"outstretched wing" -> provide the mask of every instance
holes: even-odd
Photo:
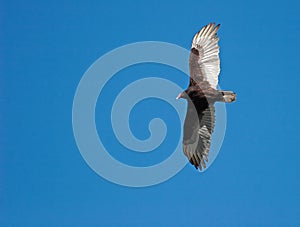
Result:
[[[184,125],[184,130],[183,147],[184,153],[188,158],[191,164],[192,164],[198,169],[202,170],[202,168],[206,168],[206,162],[208,162],[208,158],[210,147],[211,140],[211,136],[213,132],[215,124],[215,109],[213,105],[209,105],[203,112],[198,113],[192,103],[193,102],[189,102],[188,107],[187,113]]]
[[[219,45],[218,47],[219,36],[217,38],[217,32],[219,28],[220,24],[215,27],[215,23],[210,23],[202,28],[198,33],[196,33],[193,39],[192,44],[189,62],[190,68],[190,86],[195,85],[201,83],[202,87],[206,84],[210,87],[216,89],[218,82],[218,76],[220,72]]]

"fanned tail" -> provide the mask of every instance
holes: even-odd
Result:
[[[236,101],[236,94],[232,91],[221,91],[223,96],[223,102],[230,103]]]

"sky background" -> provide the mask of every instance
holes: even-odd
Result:
[[[0,226],[74,226],[87,224],[101,226],[142,226],[160,225],[164,226],[203,225],[251,226],[300,225],[299,138],[299,126],[298,88],[300,80],[299,60],[300,6],[298,1],[219,1],[154,1],[129,1],[0,1],[0,125]],[[110,50],[132,42],[151,40],[170,42],[186,48],[190,47],[192,37],[201,27],[211,21],[221,23],[220,31],[221,65],[220,86],[225,89],[234,90],[238,96],[237,102],[227,106],[227,131],[220,153],[213,165],[202,175],[189,165],[173,178],[161,184],[145,188],[132,188],[116,185],[101,178],[85,163],[76,145],[72,129],[72,106],[75,90],[83,74],[94,61]],[[133,110],[137,120],[131,125],[138,138],[147,138],[147,119],[158,113],[167,119],[175,117],[173,110],[156,100],[147,100]],[[174,81],[182,86],[188,85],[187,81],[174,70],[145,64],[119,73],[111,84],[112,91],[119,89],[134,77],[136,71],[140,72],[139,76],[155,75],[156,69],[171,80],[174,72]],[[174,142],[180,133],[178,124],[166,121],[170,126],[164,147],[167,153],[157,151],[147,164],[166,158],[170,153],[167,148],[174,146]],[[144,160],[139,157],[135,161],[118,151],[119,143],[111,137],[106,136],[103,140],[111,147],[116,158],[128,163],[137,165]],[[101,126],[101,111],[97,104],[96,112],[97,130],[110,130],[109,125]],[[98,101],[105,107],[111,105],[110,99]]]

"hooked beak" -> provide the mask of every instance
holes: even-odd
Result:
[[[182,98],[182,93],[178,93],[180,94],[176,97],[177,100],[181,98]]]

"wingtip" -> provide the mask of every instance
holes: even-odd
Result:
[[[216,36],[217,34],[217,33],[220,27],[220,24],[219,24],[215,26],[213,30],[213,32]]]

